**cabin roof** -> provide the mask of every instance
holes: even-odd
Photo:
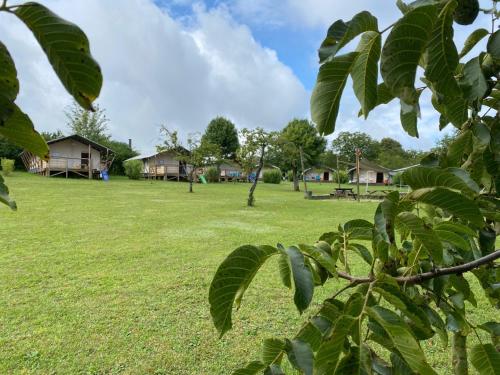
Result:
[[[71,134],[73,135],[65,136],[48,141],[47,142],[48,145],[54,144],[63,141],[70,139],[71,139],[86,145],[89,145],[95,149],[102,152],[106,151],[110,151],[113,152],[113,150],[109,148],[80,135],[76,134]]]
[[[124,161],[135,160],[142,160],[147,159],[163,154],[170,153],[174,153],[174,150],[164,150],[164,151],[148,153],[141,154],[134,157],[130,158]],[[182,147],[180,147],[179,150],[181,152],[188,152],[188,150]]]
[[[392,170],[388,168],[379,165],[369,160],[365,159],[361,159],[360,162],[360,169],[377,171],[380,172],[391,172]],[[356,169],[355,167],[350,169],[349,168],[349,172],[354,170]]]
[[[313,170],[322,170],[335,171],[335,169],[327,166],[321,165],[317,165],[319,166],[315,166],[305,169],[304,172],[306,173]]]

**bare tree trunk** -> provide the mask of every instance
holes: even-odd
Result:
[[[466,342],[466,336],[464,336],[459,332],[455,332],[457,333],[453,333],[451,347],[452,345],[452,359],[453,373],[456,375],[467,375],[468,373],[467,353]]]
[[[296,191],[300,191],[298,175],[296,166],[292,168],[293,186],[293,190]]]
[[[254,204],[254,197],[253,195],[256,188],[261,171],[263,167],[264,162],[264,158],[265,146],[262,146],[260,160],[259,158],[259,163],[255,178],[249,191],[249,194],[247,202],[247,206],[253,206]]]
[[[193,193],[193,185],[194,171],[194,167],[192,171],[190,171],[189,176],[189,193]]]
[[[300,150],[300,156],[301,164],[302,174],[304,186],[305,194],[307,195],[308,190],[307,187],[305,172],[304,167],[303,152],[301,147]]]

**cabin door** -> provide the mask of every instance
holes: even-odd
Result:
[[[376,183],[383,183],[384,181],[384,174],[380,172],[377,172],[376,179]]]
[[[88,169],[89,163],[89,153],[86,153],[82,152],[81,155],[81,165],[82,169]]]
[[[323,175],[323,181],[329,181],[329,172],[324,172]]]

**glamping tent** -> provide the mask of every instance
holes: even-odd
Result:
[[[143,163],[143,174],[145,178],[160,179],[168,180],[173,179],[179,180],[182,178],[186,178],[188,173],[188,166],[177,159],[177,153],[174,151],[163,151],[161,152],[147,154],[143,154],[126,160],[126,161],[133,160],[141,160]]]
[[[360,165],[359,182],[365,184],[381,184],[379,185],[388,184],[391,182],[390,169],[380,166],[371,161],[364,159],[360,159]],[[356,168],[352,168],[348,170],[349,180],[350,183],[356,183],[357,179]]]

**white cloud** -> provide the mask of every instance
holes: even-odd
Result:
[[[212,117],[219,115],[229,116],[239,126],[261,126],[272,129],[282,128],[291,117],[307,115],[308,94],[291,69],[279,61],[274,51],[265,48],[255,41],[249,28],[236,23],[223,7],[208,11],[200,6],[196,7],[188,23],[177,20],[148,0],[74,0],[70,2],[61,0],[48,0],[43,2],[60,15],[80,25],[89,37],[93,54],[100,64],[104,75],[104,85],[99,101],[111,120],[111,134],[121,141],[131,137],[137,146],[144,151],[150,150],[158,141],[158,124],[165,124],[184,133],[203,130]],[[0,32],[3,41],[11,51],[16,62],[21,83],[21,93],[17,101],[32,118],[39,130],[54,130],[65,126],[63,109],[71,102],[30,33],[12,15],[1,15]]]

